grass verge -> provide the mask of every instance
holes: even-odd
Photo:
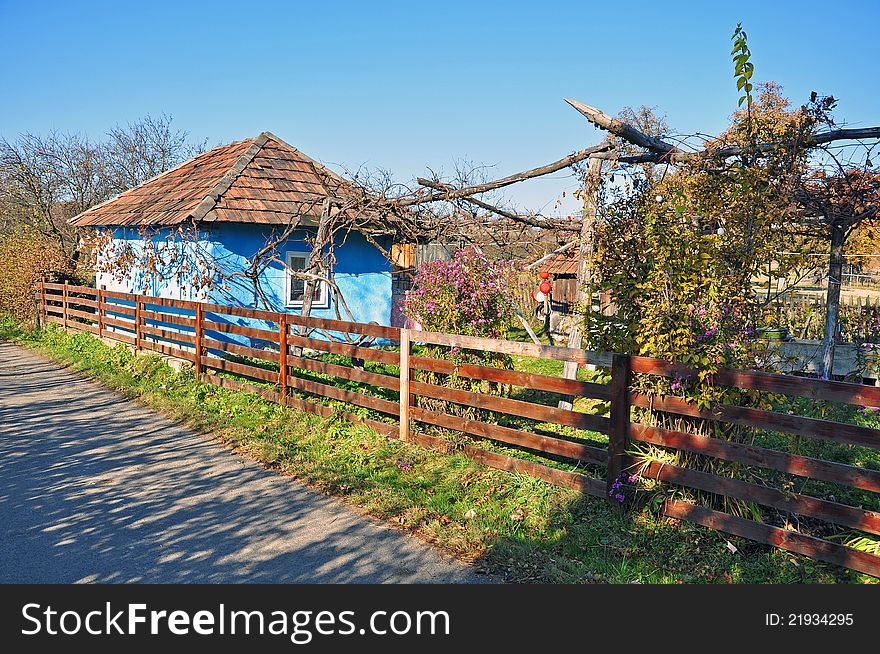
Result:
[[[628,515],[596,498],[585,498],[570,490],[554,487],[534,478],[492,470],[459,455],[438,453],[384,438],[367,428],[333,417],[327,419],[281,407],[254,394],[231,391],[204,383],[188,372],[176,372],[157,356],[135,356],[123,346],[109,347],[86,333],[69,334],[53,325],[47,330],[27,331],[10,318],[0,319],[0,338],[23,344],[113,389],[195,429],[214,435],[241,453],[281,473],[290,475],[406,530],[487,571],[517,582],[703,583],[778,583],[864,581],[864,576],[741,539],[659,517],[647,510]]]

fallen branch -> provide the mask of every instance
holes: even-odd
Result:
[[[580,231],[580,224],[566,221],[551,221],[534,215],[516,214],[468,195],[459,199],[516,222],[539,228],[578,232]],[[455,188],[440,182],[419,178],[418,183],[423,186],[450,194],[456,192]]]
[[[681,154],[686,154],[675,146],[660,139],[645,134],[636,128],[595,108],[571,99],[564,100],[596,126],[622,138],[632,144],[649,150],[665,157]],[[596,158],[607,158],[605,157],[592,157]]]
[[[555,172],[590,158],[591,155],[609,150],[611,146],[608,142],[581,150],[549,164],[521,172],[496,180],[459,189],[436,191],[423,196],[405,199],[398,202],[398,206],[407,206],[437,201],[449,201],[483,193],[537,177]],[[420,177],[417,181],[420,185],[430,188],[435,182]]]

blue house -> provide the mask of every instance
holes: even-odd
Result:
[[[355,185],[267,131],[254,138],[214,148],[70,220],[75,226],[99,229],[102,235],[96,269],[97,288],[176,299],[187,299],[300,314],[307,282],[295,272],[304,268],[322,215],[339,209],[346,191]],[[336,289],[323,282],[316,283],[310,316],[394,326],[400,324],[398,285],[392,265],[376,245],[390,253],[394,244],[391,234],[361,226],[355,231],[347,231],[334,246],[331,277]],[[271,256],[264,255],[258,276],[246,274],[256,255],[272,243]],[[340,293],[348,310],[343,310]]]

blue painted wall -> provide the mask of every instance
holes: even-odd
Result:
[[[232,276],[233,272],[243,270],[247,259],[253,256],[267,241],[272,231],[264,226],[226,223],[203,229],[200,241],[177,246],[188,250],[187,254],[211,261],[218,269],[215,286],[212,290],[194,291],[191,283],[192,273],[180,275],[179,281],[173,270],[166,269],[163,275],[148,274],[138,266],[121,282],[106,273],[97,273],[96,285],[111,290],[168,298],[192,300],[300,314],[301,307],[285,305],[287,279],[282,263],[273,263],[261,276],[261,288],[269,304],[257,303],[252,283],[244,278]],[[386,326],[392,324],[392,282],[391,265],[384,256],[359,233],[350,233],[344,242],[337,244],[334,278],[352,315],[348,316],[340,306],[338,316],[332,295],[328,293],[328,303],[311,309],[310,316],[366,323],[374,322]],[[280,258],[285,261],[288,252],[308,253],[307,230],[295,232],[279,250]],[[116,228],[114,232],[114,246],[131,245],[136,252],[142,251],[143,243],[136,230]],[[245,318],[209,314],[209,319],[267,329],[276,330],[277,325]],[[256,339],[217,332],[205,332],[209,337],[259,347],[265,345]],[[151,323],[171,330],[189,331],[166,323]],[[170,231],[164,230],[155,235],[154,239],[165,239]],[[380,241],[381,245],[390,249],[391,243]]]
[[[230,274],[244,269],[246,260],[254,255],[267,241],[271,231],[262,226],[226,223],[203,230],[203,238],[198,244],[188,243],[190,254],[197,247],[201,256],[214,262],[220,271],[214,290],[195,292],[186,274],[179,282],[169,269],[162,280],[137,268],[125,279],[119,282],[106,273],[97,273],[97,284],[112,290],[178,299],[190,299],[244,307],[254,307],[297,314],[301,312],[299,307],[289,307],[285,305],[286,279],[283,264],[273,263],[261,276],[261,288],[268,298],[269,306],[257,303],[251,281]],[[356,322],[390,325],[392,314],[392,284],[391,263],[359,233],[351,233],[343,243],[337,244],[334,278]],[[302,230],[295,233],[279,250],[284,261],[288,252],[308,253],[307,232]],[[114,243],[117,247],[126,241],[139,251],[143,246],[136,230],[117,228],[114,232]],[[312,307],[311,316],[334,319],[338,317],[332,296],[325,307]],[[163,240],[169,231],[163,230],[154,237]],[[340,306],[342,320],[351,320]],[[381,245],[390,248],[390,242]]]
[[[343,243],[337,245],[334,278],[356,322],[376,322],[383,325],[391,325],[391,266],[387,259],[359,233],[351,233]],[[266,243],[268,234],[252,225],[226,224],[216,228],[213,235],[214,257],[225,271],[243,269],[245,260]],[[286,283],[284,268],[280,263],[274,263],[262,276],[262,288],[270,297],[271,310],[299,313],[300,308],[284,306]],[[229,287],[215,290],[211,295],[211,302],[255,307],[252,283],[245,280],[230,280]],[[309,253],[304,230],[297,233],[278,251],[284,261],[288,252]],[[310,315],[325,318],[338,318],[332,299],[326,308],[313,308]],[[343,320],[349,319],[340,307],[340,313]]]

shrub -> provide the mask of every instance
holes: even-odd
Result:
[[[516,319],[515,307],[518,295],[518,266],[513,261],[491,261],[476,247],[459,250],[449,261],[440,260],[426,263],[419,267],[414,278],[414,288],[406,294],[403,307],[405,315],[426,330],[495,338],[505,338]]]
[[[520,293],[518,264],[511,261],[491,261],[481,250],[472,247],[460,250],[448,261],[440,260],[426,263],[419,267],[414,278],[414,287],[405,297],[403,307],[405,315],[425,330],[492,338],[505,338],[516,320],[516,301]],[[505,355],[454,348],[450,351],[439,347],[428,347],[423,354],[435,358],[448,358],[460,365],[465,363],[505,368],[513,368],[511,357]],[[429,372],[419,371],[415,377],[420,381],[487,394],[508,395],[511,389],[503,384]],[[423,408],[440,411],[473,419],[490,420],[490,413],[470,407],[462,407],[443,401],[420,397],[417,404]]]
[[[26,232],[18,232],[0,236],[0,309],[22,320],[29,321],[36,316],[35,286],[43,276],[48,281],[55,281],[72,273],[70,263],[58,245],[39,235]]]

